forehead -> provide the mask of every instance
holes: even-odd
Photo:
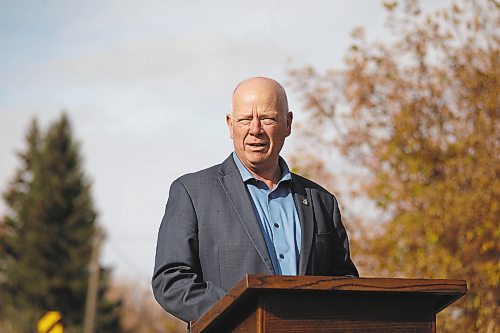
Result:
[[[260,113],[271,114],[280,113],[281,109],[281,106],[279,102],[279,98],[275,91],[271,90],[263,90],[259,91],[243,91],[242,93],[238,93],[233,96],[232,106],[234,114]]]
[[[269,104],[263,103],[265,104],[251,103],[238,103],[234,105],[232,110],[234,115],[244,115],[255,114],[260,115],[264,114],[269,115],[276,115],[281,113],[279,108],[277,104]]]

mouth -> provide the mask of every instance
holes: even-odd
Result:
[[[262,147],[267,145],[267,143],[247,143],[247,145],[254,147]]]
[[[264,148],[268,146],[268,144],[266,143],[247,143],[247,147],[248,146],[251,148],[249,149],[255,150],[259,150]]]

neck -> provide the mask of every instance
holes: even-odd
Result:
[[[277,184],[281,178],[281,170],[277,161],[270,166],[253,168],[248,168],[250,172],[257,179],[264,182],[268,187],[269,189],[273,189]]]

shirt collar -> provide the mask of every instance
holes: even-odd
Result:
[[[238,169],[244,182],[246,182],[251,179],[255,179],[255,178],[251,173],[243,164],[237,155],[236,152],[233,152],[233,158]],[[291,173],[288,166],[284,160],[280,155],[279,160],[279,164],[280,168],[282,171],[281,178],[278,184],[283,181],[291,180]]]

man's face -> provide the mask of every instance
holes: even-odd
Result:
[[[232,114],[227,115],[226,120],[229,128],[235,151],[242,162],[250,171],[256,172],[271,168],[276,165],[278,158],[286,137],[291,133],[292,114],[283,110],[274,86],[267,84],[263,86],[241,88],[242,91],[236,93],[233,99],[233,109]]]

